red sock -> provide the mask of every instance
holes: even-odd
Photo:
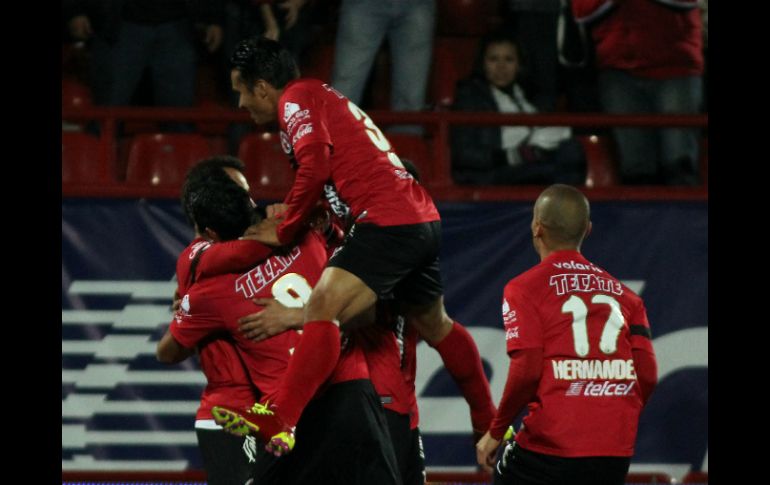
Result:
[[[476,345],[469,332],[458,322],[454,322],[451,332],[434,347],[440,355],[447,370],[453,378],[471,409],[471,420],[474,431],[483,433],[487,431],[496,412],[491,396],[489,383],[484,373],[479,353]]]
[[[338,325],[330,321],[312,321],[304,324],[302,336],[299,343],[296,347],[283,378],[274,403],[277,409],[279,417],[288,425],[292,427],[296,425],[303,410],[322,384],[326,381],[336,366],[340,355],[340,334]]]

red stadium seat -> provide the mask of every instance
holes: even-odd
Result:
[[[619,184],[619,179],[616,168],[616,163],[611,142],[608,137],[599,135],[586,135],[576,137],[583,147],[586,156],[587,166],[587,175],[585,184],[588,188],[613,186]]]
[[[294,174],[288,159],[281,146],[280,138],[277,133],[263,132],[265,133],[250,133],[241,140],[237,156],[246,164],[246,176],[251,188],[268,187],[276,190],[281,189],[288,190],[293,182]]]
[[[437,25],[438,35],[453,35],[480,36],[487,33],[494,22],[499,10],[499,0],[443,0],[436,3],[437,7]]]
[[[198,161],[211,155],[208,141],[200,135],[194,134],[167,134],[156,133],[135,136],[130,145],[127,168],[126,181],[132,183],[149,184],[155,186],[180,186],[183,181],[188,169]]]
[[[62,182],[79,184],[98,183],[103,182],[100,167],[99,140],[95,137],[84,133],[74,132],[62,132]]]
[[[422,136],[409,134],[397,133],[387,133],[386,137],[394,148],[397,155],[401,158],[405,158],[410,160],[414,163],[418,170],[421,181],[424,185],[429,180],[432,174],[431,170],[432,164],[432,156],[427,142]]]
[[[437,37],[434,43],[434,55],[429,86],[428,100],[440,109],[447,108],[454,102],[456,85],[458,80],[466,78],[471,75],[480,41],[476,38],[465,38],[449,37],[445,38]]]
[[[632,472],[627,474],[625,481],[626,485],[635,484],[642,484],[661,485],[665,484],[667,485],[677,483],[668,474],[660,472]]]
[[[708,484],[708,473],[703,471],[689,471],[682,479],[682,484]]]

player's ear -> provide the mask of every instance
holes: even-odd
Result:
[[[259,97],[264,98],[268,96],[269,90],[270,85],[266,81],[262,79],[258,79],[255,83],[254,88],[254,94]]]
[[[221,240],[220,239],[217,232],[212,229],[208,227],[207,226],[203,232],[204,237],[208,240],[214,242],[218,242]]]
[[[544,227],[543,226],[539,221],[535,220],[532,224],[532,231],[533,237],[539,238],[543,236]]]

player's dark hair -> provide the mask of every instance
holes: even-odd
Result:
[[[211,172],[209,179],[190,187],[185,202],[196,225],[201,232],[207,228],[216,232],[222,240],[231,240],[240,237],[248,227],[256,221],[256,213],[248,193],[222,170]]]
[[[190,224],[194,226],[194,221],[188,205],[190,197],[190,192],[196,189],[200,184],[204,183],[211,178],[213,173],[225,173],[224,168],[231,168],[237,170],[242,173],[245,173],[245,166],[244,162],[237,158],[225,155],[221,155],[203,159],[190,168],[186,175],[185,181],[181,190],[181,203],[184,215]]]
[[[262,79],[277,89],[283,88],[288,82],[299,77],[299,70],[295,60],[291,53],[277,42],[263,37],[253,37],[241,41],[236,47],[230,59],[231,68],[238,70],[243,81],[250,90],[258,80]]]

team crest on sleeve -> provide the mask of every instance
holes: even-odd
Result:
[[[286,122],[296,113],[301,109],[298,104],[290,102],[286,102],[284,105],[284,122]]]
[[[292,146],[290,143],[288,136],[285,132],[281,131],[280,134],[281,146],[286,155],[290,155],[292,152]]]
[[[185,294],[182,300],[180,308],[183,313],[188,314],[189,314],[190,308],[189,294]]]

